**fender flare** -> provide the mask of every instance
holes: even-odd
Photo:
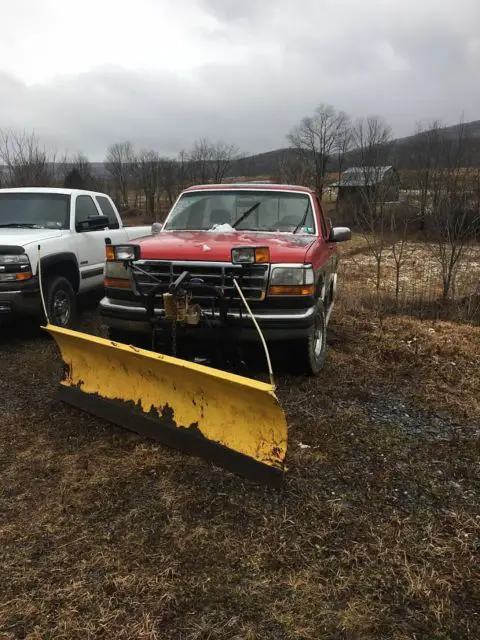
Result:
[[[336,272],[332,274],[331,281],[331,301],[329,302],[333,302],[335,300],[337,291],[337,284],[338,276],[337,272]]]
[[[326,292],[325,281],[325,272],[322,268],[318,273],[318,276],[316,280],[315,292],[315,296],[323,301],[324,301]]]
[[[78,291],[80,280],[80,274],[77,257],[73,252],[61,252],[44,256],[41,256],[41,260],[42,276],[54,268],[58,265],[67,263],[74,267],[76,274],[76,282],[72,282],[73,287]],[[38,278],[38,271],[39,265],[37,261],[36,275]]]

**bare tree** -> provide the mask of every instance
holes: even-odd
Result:
[[[207,138],[201,138],[196,140],[192,149],[188,155],[188,165],[191,181],[194,182],[206,183],[211,180],[216,183],[221,183],[227,175],[234,161],[240,159],[240,150],[236,145],[227,143],[223,141],[212,142]]]
[[[192,169],[192,165],[190,159],[190,154],[185,150],[183,150],[178,154],[177,161],[178,187],[179,191],[194,183],[195,181]]]
[[[412,218],[408,204],[403,206],[393,208],[390,212],[390,221],[391,249],[395,267],[395,302],[397,309],[399,305],[400,287],[401,272],[408,259],[412,257],[416,249],[415,243],[409,241],[410,222]]]
[[[282,183],[309,186],[310,182],[310,170],[308,165],[306,162],[303,154],[293,149],[287,154],[283,155],[279,162],[278,171],[278,182]]]
[[[97,189],[99,185],[93,171],[92,165],[85,154],[79,152],[70,159],[66,156],[59,166],[59,172],[65,187],[88,189]]]
[[[170,207],[174,202],[180,191],[179,184],[179,164],[176,160],[168,159],[161,159],[159,162],[159,181],[161,189],[167,200]]]
[[[388,230],[385,205],[386,193],[390,187],[389,181],[384,180],[386,156],[388,158],[389,144],[391,135],[389,126],[379,117],[372,116],[357,120],[356,124],[352,131],[353,141],[359,165],[358,170],[359,181],[358,190],[361,199],[354,204],[353,213],[376,263],[376,289],[380,290],[382,266]]]
[[[376,181],[378,177],[378,172],[387,161],[391,152],[391,128],[380,116],[370,116],[366,118],[361,118],[357,120],[352,130],[352,141],[359,160],[358,164],[361,167],[368,182]]]
[[[108,148],[105,163],[106,170],[110,175],[114,184],[117,198],[120,200],[123,207],[128,207],[129,199],[129,190],[132,184],[136,170],[135,161],[135,154],[132,144],[128,141],[113,144]]]
[[[337,113],[333,106],[322,104],[315,109],[313,116],[303,118],[300,124],[293,128],[287,137],[291,145],[302,153],[306,162],[311,168],[311,179],[320,197],[323,192],[324,183],[329,164],[337,146],[341,131],[344,129],[346,116],[343,112]]]
[[[353,140],[353,135],[352,124],[348,115],[344,112],[340,112],[339,117],[339,124],[335,144],[335,154],[337,163],[338,175],[338,181],[341,182],[341,177],[345,168],[345,161],[346,155],[352,146]],[[338,199],[335,207],[338,209]]]
[[[429,190],[428,188],[431,227],[434,237],[430,246],[441,267],[442,283],[442,299],[446,300],[455,293],[455,280],[458,267],[468,248],[478,232],[480,224],[478,194],[476,183],[478,179],[476,169],[472,167],[470,136],[462,121],[457,128],[457,133],[454,139],[444,136],[440,140],[437,164],[438,168],[429,175]]]
[[[441,124],[438,120],[434,120],[424,129],[420,123],[417,127],[414,149],[413,147],[413,164],[415,171],[415,183],[420,193],[419,202],[419,210],[421,225],[421,230],[424,231],[428,212],[428,207],[430,199],[430,191],[435,174],[438,170],[442,162],[442,141],[443,133]]]
[[[222,141],[219,141],[211,145],[211,177],[215,183],[221,183],[227,175],[234,161],[240,158],[240,150],[235,144],[228,144]]]
[[[18,132],[7,130],[0,132],[0,163],[4,165],[4,182],[9,186],[51,186],[55,184],[55,154],[47,151],[45,147],[41,147],[35,133]]]
[[[138,155],[136,163],[137,169],[137,178],[145,198],[145,207],[152,217],[155,217],[157,198],[161,187],[160,174],[160,170],[161,160],[157,152],[145,150]]]
[[[193,148],[189,155],[189,160],[193,177],[194,175],[194,182],[207,183],[211,176],[211,164],[213,160],[213,147],[207,138],[201,138],[195,142]]]

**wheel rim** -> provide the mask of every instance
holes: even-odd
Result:
[[[318,316],[315,324],[314,341],[314,350],[315,356],[318,361],[321,355],[323,350],[324,332],[322,322]]]
[[[63,326],[67,324],[70,317],[70,305],[68,296],[65,291],[61,290],[57,290],[55,294],[52,301],[52,315],[54,320],[56,324]]]

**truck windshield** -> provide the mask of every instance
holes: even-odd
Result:
[[[29,193],[0,193],[0,228],[14,227],[60,229],[67,229],[69,225],[69,208],[70,196],[65,194]]]
[[[213,230],[220,225],[224,230],[240,231],[250,230],[252,231],[315,234],[315,226],[310,197],[306,194],[281,191],[260,191],[250,190],[241,191],[237,190],[201,191],[186,193],[179,199],[170,214],[165,227],[166,230]]]

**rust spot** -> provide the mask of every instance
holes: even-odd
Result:
[[[199,422],[194,422],[186,429],[194,435],[200,437],[204,438],[205,437],[199,428]]]
[[[190,426],[178,425],[175,419],[174,410],[168,403],[162,407],[157,408],[152,405],[148,414],[151,418],[152,417],[158,421],[160,425],[170,428],[184,429],[189,431],[198,436],[205,437],[200,430],[198,421],[190,424]]]
[[[175,414],[173,408],[167,404],[161,408],[159,418],[158,418],[161,423],[166,426],[174,428],[179,428],[175,420]]]
[[[75,384],[71,384],[72,387],[77,389],[81,390],[81,389],[84,384],[84,383],[83,379],[79,379]],[[71,378],[70,379],[71,381]]]

